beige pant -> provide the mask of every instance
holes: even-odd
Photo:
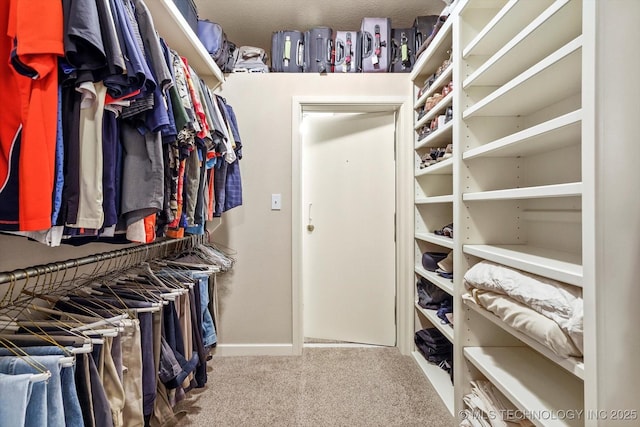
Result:
[[[97,368],[111,409],[114,427],[123,427],[123,410],[125,403],[125,392],[114,362],[111,354],[113,337],[103,337],[104,342],[102,349],[99,362]]]
[[[123,358],[123,388],[125,397],[124,406],[122,411],[123,427],[144,427],[142,380],[142,359],[139,321],[136,319],[124,321],[124,332],[121,333],[121,338]]]

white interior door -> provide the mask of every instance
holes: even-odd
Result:
[[[395,135],[395,112],[380,113],[336,114],[306,113],[303,124],[304,130],[302,139],[303,237],[302,271],[303,289],[303,328],[305,338],[331,340],[391,346],[395,345],[396,336],[395,317],[395,164],[394,157]]]

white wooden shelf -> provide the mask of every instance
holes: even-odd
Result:
[[[454,415],[454,388],[448,373],[438,366],[427,361],[418,350],[411,353],[412,354],[416,362],[422,370],[434,389],[438,394],[452,416]]]
[[[447,52],[451,50],[452,42],[452,24],[453,20],[450,16],[443,24],[434,38],[428,47],[418,58],[410,75],[410,80],[417,83],[420,87],[424,82],[417,81],[432,74],[441,64],[442,60],[448,57]],[[440,60],[440,63],[430,63],[434,60]]]
[[[519,409],[533,415],[529,418],[535,425],[552,427],[559,426],[583,426],[584,419],[568,417],[547,417],[543,414],[558,414],[562,411],[579,411],[584,409],[584,383],[577,378],[531,349],[524,347],[468,347],[464,349],[464,356]]]
[[[434,94],[439,89],[441,90],[444,85],[448,83],[452,78],[453,70],[453,66],[449,65],[441,74],[423,94],[417,100],[414,108],[418,108],[425,104],[426,99],[430,96]]]
[[[440,196],[436,196],[420,198],[415,198],[415,204],[418,205],[434,204],[449,203],[453,203],[453,195],[444,195]]]
[[[451,120],[431,133],[427,136],[419,140],[416,144],[416,149],[427,147],[431,147],[435,148],[445,146],[452,142],[453,136],[453,120]]]
[[[471,55],[492,55],[519,32],[525,26],[530,22],[532,17],[536,16],[554,0],[538,0],[534,2],[517,0],[509,0],[493,18],[473,39],[462,51],[462,55],[465,59]]]
[[[454,243],[453,239],[445,236],[441,236],[431,233],[416,233],[415,238],[420,240],[440,246],[450,249],[453,249]]]
[[[576,76],[581,76],[582,49],[582,35],[558,50],[496,90],[486,97],[464,111],[462,117],[466,119],[477,116],[526,116],[534,112],[579,93],[581,89],[581,79]]]
[[[539,198],[582,196],[582,182],[576,183],[569,183],[510,189],[469,193],[463,194],[463,200],[466,201],[505,200],[515,200]]]
[[[524,245],[464,245],[462,249],[465,253],[528,272],[576,286],[582,286],[583,276],[583,269],[580,255],[567,252]]]
[[[539,10],[533,15],[527,17],[531,22],[505,44],[499,50],[488,53],[491,57],[463,81],[463,87],[476,86],[495,86],[504,84],[511,76],[518,74],[518,70],[523,66],[523,58],[530,60],[539,60],[550,54],[560,46],[580,35],[581,23],[580,14],[575,12],[579,6],[579,2],[568,0],[557,0],[538,16],[539,11],[548,5],[549,1],[538,1],[534,2],[518,0],[520,1],[510,1],[509,4],[515,3],[510,10],[520,12],[527,8]],[[518,22],[509,20],[504,21],[505,26],[517,26]],[[496,30],[495,43],[501,34]],[[531,21],[532,16],[537,17]]]
[[[224,75],[204,47],[197,36],[188,24],[172,0],[149,0],[146,4],[152,15],[156,30],[166,42],[170,48],[178,52],[181,56],[186,57],[190,66],[195,70],[199,77],[205,80],[207,84],[212,90],[220,86],[224,79]]]
[[[415,177],[417,178],[428,175],[448,175],[452,174],[453,170],[453,159],[449,158],[435,164],[419,170],[415,172]]]
[[[572,145],[580,144],[582,113],[581,109],[555,118],[524,130],[507,136],[470,150],[463,153],[463,159],[468,160],[480,157],[523,157],[550,151]]]
[[[546,357],[551,361],[574,375],[578,378],[584,380],[584,363],[582,359],[572,357],[568,358],[560,357],[550,349],[528,336],[508,325],[497,316],[480,306],[471,299],[463,298],[463,302],[466,306],[517,338],[524,343]]]
[[[435,117],[441,114],[443,114],[447,106],[451,105],[453,97],[453,91],[444,97],[416,123],[414,129],[417,130],[429,122]]]
[[[415,272],[419,275],[423,277],[431,282],[451,295],[455,294],[454,293],[454,287],[452,281],[441,276],[434,272],[429,271],[425,269],[419,265],[415,265]]]
[[[426,309],[422,307],[415,301],[415,306],[416,310],[420,312],[424,317],[428,319],[431,324],[436,328],[453,344],[454,340],[454,330],[451,324],[442,324],[440,319],[437,315],[437,310],[432,310]]]

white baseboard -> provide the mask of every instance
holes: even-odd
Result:
[[[305,343],[304,346],[306,348],[388,348],[391,346],[386,346],[370,344],[352,343],[345,343],[340,342],[336,343]]]
[[[234,356],[292,356],[297,354],[294,351],[293,344],[218,344],[212,354],[217,357]]]

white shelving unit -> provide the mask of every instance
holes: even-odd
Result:
[[[454,78],[454,64],[442,65],[451,58],[453,34],[453,21],[447,19],[425,52],[419,57],[411,75],[416,99],[414,106],[416,111],[414,128],[416,135],[414,143],[415,155],[415,196],[414,200],[415,212],[415,279],[412,284],[413,292],[416,293],[416,279],[423,277],[453,296],[454,288],[451,281],[423,268],[421,261],[424,251],[447,253],[454,248],[454,238],[436,235],[435,231],[452,222],[454,200],[453,181],[454,159],[450,158],[420,169],[421,158],[429,153],[431,149],[445,148],[450,144],[454,144],[453,135],[454,123],[451,119],[419,140],[419,133],[424,126],[428,127],[433,119],[446,113],[447,108],[456,108],[453,104],[454,93],[450,92],[441,98],[423,117],[419,117],[419,111],[423,109],[428,98],[441,92]],[[449,374],[438,366],[429,362],[416,350],[413,355],[432,385],[452,414],[454,414],[454,388]],[[423,309],[416,301],[413,307],[414,314],[414,333],[424,328],[436,327],[450,342],[455,343],[454,328],[450,325],[443,325],[434,310]],[[433,78],[438,70],[441,74]],[[427,81],[431,81],[430,85],[426,88]]]
[[[205,80],[208,86],[213,90],[222,84],[224,80],[224,75],[206,50],[173,1],[174,0],[150,0],[145,3],[152,14],[156,30],[167,43],[169,47],[188,59],[189,65],[195,70],[199,77]]]
[[[453,219],[459,225],[454,248],[454,261],[459,271],[453,286],[462,303],[453,324],[460,325],[456,330],[456,411],[465,408],[461,398],[470,390],[470,380],[487,378],[522,412],[534,415],[529,419],[537,426],[559,426],[584,425],[584,419],[543,419],[544,414],[553,414],[563,410],[580,411],[585,409],[584,381],[588,375],[582,360],[559,357],[550,349],[504,323],[501,319],[464,297],[464,272],[479,261],[486,260],[582,288],[584,281],[583,265],[582,200],[584,193],[581,138],[584,115],[582,97],[583,46],[581,0],[548,0],[537,2],[514,0],[496,3],[489,7],[482,0],[468,0],[459,10],[459,26],[454,28],[454,60],[462,84],[453,102],[464,106],[454,126],[454,137],[466,141],[454,170],[454,192],[461,200]]]
[[[640,373],[632,355],[640,351],[640,336],[634,329],[640,320],[637,251],[637,219],[640,215],[640,200],[632,192],[640,178],[636,159],[640,157],[635,113],[640,91],[637,75],[640,59],[633,48],[640,37],[640,2],[629,0],[459,0],[432,46],[419,58],[410,78],[418,95],[415,108],[420,108],[435,91],[421,91],[424,83],[444,59],[450,58],[452,121],[414,144],[416,157],[414,209],[416,213],[414,271],[454,296],[454,387],[436,377],[442,374],[428,365],[423,370],[447,405],[452,405],[457,426],[472,379],[487,379],[538,426],[636,426],[640,421]],[[465,295],[464,273],[482,259],[565,283],[582,293],[584,305],[584,358],[561,358],[549,348],[512,327]],[[453,252],[455,275],[452,283],[421,267],[420,256],[425,251]],[[453,159],[420,170],[420,156],[429,149],[453,142]],[[448,221],[456,225],[453,239],[433,234]],[[433,315],[415,306],[416,320]],[[431,116],[415,121],[416,132]],[[449,68],[439,82],[449,81]],[[620,356],[612,356],[617,345]]]
[[[418,60],[411,75],[418,110],[438,88],[423,90],[424,84],[446,58],[451,60],[453,88],[445,101],[453,107],[453,120],[415,143],[415,252],[413,262],[416,276],[425,278],[453,295],[454,388],[444,374],[415,352],[414,356],[459,423],[471,380],[487,379],[537,426],[637,426],[640,422],[640,371],[633,356],[640,351],[640,335],[636,331],[640,316],[636,301],[640,301],[637,220],[640,216],[640,200],[633,192],[639,180],[636,107],[640,94],[637,72],[640,62],[635,42],[640,39],[640,2],[630,0],[459,0],[433,43]],[[563,358],[467,298],[463,279],[466,271],[482,259],[565,283],[583,294],[583,358]],[[425,251],[453,252],[455,275],[452,283],[421,267],[421,255]],[[420,157],[431,149],[453,143],[453,158],[420,170]],[[414,330],[434,321],[432,314],[415,305]],[[455,224],[454,238],[438,236],[433,233],[447,223]],[[432,116],[417,119],[414,128],[417,132]],[[448,76],[437,78],[438,85],[450,80]]]

